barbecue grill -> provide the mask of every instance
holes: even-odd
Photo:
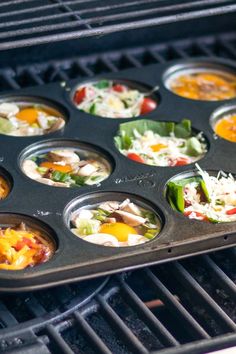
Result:
[[[236,274],[235,269],[236,251],[233,247],[216,252],[204,254],[151,267],[107,277],[97,278],[54,288],[19,294],[0,295],[0,353],[43,353],[86,353],[146,354],[150,353],[171,354],[201,354],[232,347],[232,353],[236,353]],[[0,92],[17,94],[20,89],[73,79],[80,80],[100,74],[106,74],[132,68],[141,69],[153,64],[170,62],[174,59],[185,59],[203,57],[214,57],[236,60],[236,1],[219,0],[177,1],[155,0],[98,1],[94,0],[15,0],[0,2]],[[227,246],[227,234],[224,238]]]

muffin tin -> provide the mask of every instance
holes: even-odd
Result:
[[[16,98],[23,101],[27,98],[33,101],[48,102],[64,114],[67,123],[62,130],[44,136],[30,137],[15,137],[1,135],[0,169],[11,184],[11,191],[7,198],[0,202],[0,225],[14,224],[16,220],[26,219],[32,228],[43,228],[55,240],[56,252],[49,261],[34,268],[29,268],[19,271],[0,271],[0,291],[5,292],[27,291],[90,278],[158,263],[208,251],[228,247],[236,243],[236,223],[211,224],[188,219],[171,208],[165,197],[165,188],[167,181],[179,174],[187,175],[195,170],[195,165],[172,167],[153,167],[129,160],[116,149],[113,139],[117,132],[120,123],[139,118],[119,119],[99,118],[80,111],[74,105],[71,100],[73,89],[83,81],[79,79],[61,83],[45,85],[7,93],[1,96],[1,100]],[[122,248],[107,247],[85,242],[71,232],[68,226],[68,216],[77,202],[83,206],[87,199],[95,203],[109,192],[111,201],[113,193],[123,199],[127,197],[135,202],[150,206],[160,217],[162,228],[158,236],[145,244]],[[235,144],[215,136],[211,126],[210,118],[214,112],[222,106],[236,104],[236,99],[232,100],[212,102],[190,100],[178,96],[167,89],[164,82],[167,73],[180,65],[184,65],[185,61],[174,61],[168,64],[156,64],[141,69],[131,69],[103,76],[97,76],[95,80],[104,78],[120,81],[138,82],[147,87],[160,86],[159,92],[160,100],[157,109],[140,119],[148,119],[179,122],[185,118],[191,119],[194,129],[203,131],[209,145],[207,154],[198,162],[202,169],[211,170],[223,170],[234,174],[236,169]],[[21,170],[22,157],[34,147],[42,146],[56,140],[67,141],[77,144],[89,146],[101,153],[109,161],[112,170],[110,176],[99,184],[77,188],[58,188],[41,184],[27,177]],[[212,63],[220,68],[225,67],[236,74],[236,66],[232,61],[201,58],[187,61],[186,64],[208,66]]]

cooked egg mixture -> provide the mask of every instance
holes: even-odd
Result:
[[[190,218],[208,221],[217,222],[231,222],[236,221],[236,181],[231,174],[228,175],[223,172],[220,172],[217,177],[211,176],[205,171],[200,170],[200,173],[205,183],[208,193],[209,197],[209,201],[202,200],[202,194],[199,189],[199,183],[193,182],[185,185],[184,192],[185,205],[184,214]]]
[[[62,128],[65,124],[64,119],[60,117],[58,112],[40,105],[29,106],[12,103],[0,103],[0,133],[7,135],[16,136],[27,136],[42,135],[50,133]]]
[[[83,209],[76,211],[72,214],[71,220],[72,226],[71,231],[84,240],[89,242],[105,246],[119,247],[128,246],[132,246],[144,243],[155,237],[160,231],[160,222],[156,215],[152,212],[140,207],[127,199],[120,203],[116,201],[110,201],[102,203],[95,209]]]
[[[227,115],[217,121],[214,127],[215,133],[219,136],[231,142],[236,142],[236,114],[231,114],[233,115]]]
[[[232,98],[236,97],[236,77],[230,74],[222,72],[209,72],[195,72],[187,74],[183,74],[173,79],[170,84],[170,89],[175,93],[183,97],[196,100],[207,100],[212,101],[223,100]]]
[[[1,176],[0,177],[0,200],[3,199],[5,199],[9,193],[10,191],[9,185],[8,184],[6,180]]]
[[[32,267],[39,264],[47,261],[51,257],[54,252],[54,246],[52,241],[42,235],[39,231],[30,229],[23,222],[21,224],[15,227],[4,228],[0,228],[0,269],[9,270],[18,270],[23,269],[27,267]]]
[[[192,163],[202,158],[205,154],[207,150],[205,141],[201,133],[195,137],[186,139],[182,138],[178,138],[173,135],[168,137],[164,137],[148,129],[143,135],[139,134],[137,131],[133,131],[136,138],[132,139],[132,144],[130,148],[126,150],[120,150],[122,154],[123,154],[129,158],[145,164],[157,166],[180,166]],[[139,159],[136,159],[138,155]]]

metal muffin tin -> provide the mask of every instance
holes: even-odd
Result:
[[[20,214],[30,218],[30,227],[46,227],[47,233],[51,230],[57,246],[54,256],[46,263],[19,271],[0,271],[0,291],[5,292],[27,291],[95,277],[175,259],[212,250],[228,247],[236,243],[236,223],[211,224],[189,219],[171,209],[165,197],[165,187],[167,182],[176,175],[194,170],[194,165],[174,167],[153,167],[129,160],[116,149],[113,139],[117,132],[120,123],[130,121],[138,118],[120,119],[99,118],[79,111],[71,101],[71,92],[83,81],[72,80],[65,83],[44,85],[8,93],[1,96],[1,100],[17,97],[24,102],[25,97],[31,97],[34,102],[37,97],[50,103],[60,111],[65,112],[66,124],[62,130],[44,136],[30,137],[16,137],[1,135],[0,146],[0,168],[13,186],[7,199],[0,201],[0,224],[11,224],[10,214]],[[142,245],[120,248],[104,247],[84,241],[72,234],[68,227],[68,213],[74,200],[83,203],[87,200],[99,201],[98,197],[108,192],[128,196],[133,200],[148,205],[160,216],[162,224],[161,232],[156,238]],[[103,76],[98,76],[94,79],[106,78],[121,81],[126,80],[140,83],[148,87],[160,86],[160,103],[156,110],[139,118],[156,120],[180,122],[183,118],[191,119],[193,128],[203,132],[208,142],[208,153],[198,163],[205,170],[222,170],[235,174],[236,170],[235,144],[215,136],[210,123],[210,117],[215,110],[222,106],[235,104],[236,100],[218,101],[211,102],[191,100],[176,95],[166,88],[163,79],[168,69],[184,65],[185,61],[174,61],[167,64],[156,64],[140,69],[131,69]],[[42,144],[50,139],[65,140],[92,146],[102,152],[111,164],[112,174],[100,184],[78,188],[57,188],[41,184],[25,176],[20,167],[21,158],[32,144]],[[212,62],[219,66],[223,65],[231,71],[236,73],[236,66],[232,61],[200,58],[185,62],[195,65],[208,65]],[[16,222],[13,215],[12,223]]]

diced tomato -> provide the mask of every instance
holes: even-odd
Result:
[[[126,91],[126,87],[124,85],[118,84],[114,84],[116,85],[113,85],[112,89],[114,90],[112,91],[120,92],[121,93],[125,91]]]
[[[232,208],[234,209],[231,209],[227,211],[226,212],[227,215],[232,215],[236,214],[236,208]]]
[[[14,247],[16,251],[20,251],[26,244],[29,248],[33,249],[31,248],[36,248],[40,247],[31,240],[25,237],[23,237],[22,240],[17,242]]]
[[[190,159],[184,157],[180,157],[178,158],[173,161],[174,160],[170,161],[170,166],[183,166],[189,164],[191,162]]]
[[[145,163],[144,159],[137,154],[133,153],[129,153],[127,156],[128,158],[134,161],[142,163]]]
[[[141,114],[146,114],[152,111],[157,107],[157,103],[152,99],[147,97],[146,96],[143,100],[141,107]]]
[[[192,212],[194,211],[188,211],[184,212],[185,217],[186,216],[190,216],[193,212],[199,219],[200,220],[205,221],[209,221],[208,218],[208,217],[201,213],[196,211]]]
[[[80,104],[85,98],[86,96],[86,87],[84,87],[76,91],[75,95],[74,96],[74,101],[76,104]]]

